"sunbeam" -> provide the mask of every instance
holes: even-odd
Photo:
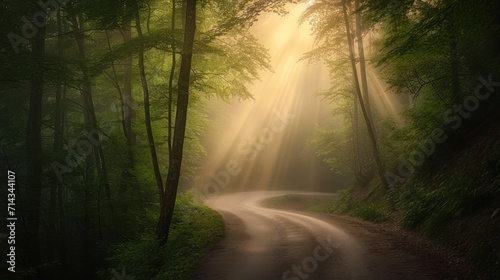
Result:
[[[394,93],[380,77],[376,69],[368,63],[367,68],[367,76],[368,86],[371,104],[372,107],[378,120],[381,120],[387,117],[394,117],[396,121],[402,123],[403,121],[400,115],[404,110],[410,106],[408,103],[408,98],[404,95],[399,95],[396,93]]]
[[[323,162],[318,159],[307,143],[313,136],[315,126],[329,119],[331,107],[316,94],[329,87],[329,78],[327,69],[321,64],[309,64],[299,59],[314,47],[314,39],[307,24],[299,27],[298,19],[306,8],[302,5],[289,6],[289,15],[282,17],[273,14],[262,16],[251,30],[254,35],[270,52],[274,73],[261,72],[262,81],[247,86],[255,99],[251,101],[232,100],[229,104],[219,101],[211,101],[213,123],[223,124],[206,137],[208,144],[208,153],[199,182],[199,187],[207,192],[219,192],[223,190],[273,189],[324,190],[333,185],[336,178]],[[376,70],[369,65],[368,70],[368,82],[370,98],[377,120],[389,116],[397,116],[405,106],[401,98],[389,91],[385,83],[379,78]],[[228,169],[234,169],[232,175]]]
[[[313,48],[314,39],[309,33],[309,26],[298,26],[298,19],[306,7],[301,5],[291,6],[290,12],[287,16],[265,15],[254,26],[251,31],[270,52],[274,73],[263,72],[261,81],[248,87],[256,100],[240,102],[235,100],[229,104],[213,101],[215,107],[229,113],[215,114],[214,123],[225,123],[216,133],[207,137],[210,143],[201,181],[206,186],[225,187],[230,184],[232,190],[275,187],[282,188],[306,187],[314,184],[319,172],[328,168],[315,157],[313,152],[307,148],[307,142],[314,132],[315,124],[321,119],[326,119],[329,109],[316,94],[329,86],[327,70],[321,65],[307,65],[307,62],[299,61],[302,55]],[[243,170],[238,175],[229,177],[228,182],[215,179],[229,162],[237,164]],[[326,180],[331,180],[333,176],[326,176]]]

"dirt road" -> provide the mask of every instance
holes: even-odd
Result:
[[[226,223],[226,235],[205,258],[193,279],[206,280],[292,280],[313,279],[317,280],[332,279],[371,279],[375,280],[406,279],[470,279],[464,273],[459,264],[436,252],[437,248],[427,248],[420,243],[394,232],[382,229],[377,226],[346,218],[329,215],[270,209],[259,205],[264,199],[285,194],[282,192],[251,192],[225,195],[211,199],[207,203],[222,214]]]

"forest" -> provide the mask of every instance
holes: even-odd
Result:
[[[0,279],[306,279],[310,276],[288,267],[298,262],[313,279],[500,279],[499,203],[500,199],[500,97],[500,1],[496,0],[132,0],[0,0],[0,188],[1,212],[0,250],[3,257]],[[425,253],[434,257],[418,263],[427,274],[375,274],[375,265],[356,256],[343,268],[328,258],[328,266],[315,257],[313,270],[306,267],[312,241],[336,230],[314,221],[299,236],[311,236],[293,242],[296,233],[286,220],[295,220],[295,225],[307,223],[299,215],[341,217],[330,224],[370,245],[367,238],[356,235],[342,219],[355,219],[371,227],[391,227],[427,240]],[[363,254],[341,234],[332,237],[341,245],[325,248],[329,255]],[[455,261],[427,263],[449,253]],[[263,205],[282,210],[263,210],[254,202],[265,197]],[[399,268],[384,252],[384,265]],[[216,251],[234,247],[235,253]],[[264,259],[274,267],[264,269]],[[265,234],[264,224],[273,224]],[[378,259],[368,254],[365,259]]]

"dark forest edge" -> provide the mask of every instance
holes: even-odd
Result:
[[[220,214],[206,206],[192,194],[189,192],[179,196],[176,203],[174,215],[168,242],[165,246],[160,246],[154,235],[148,233],[138,241],[127,242],[119,245],[112,253],[111,261],[112,267],[100,273],[100,279],[123,279],[116,276],[125,275],[137,280],[163,279],[182,280],[189,280],[203,257],[214,244],[224,236],[224,222]]]
[[[298,211],[307,211],[350,216],[376,223],[391,225],[420,234],[438,242],[454,250],[468,262],[472,264],[476,274],[480,275],[481,279],[498,279],[500,275],[500,239],[498,235],[500,231],[499,217],[500,189],[500,167],[498,163],[500,159],[500,142],[488,141],[488,136],[500,134],[499,127],[490,127],[486,132],[468,139],[466,147],[457,155],[447,155],[442,169],[434,170],[426,165],[415,175],[391,190],[386,192],[381,182],[375,179],[366,186],[356,185],[340,191],[335,198],[297,195],[287,195],[268,199],[262,202],[264,206],[274,208]]]
[[[129,262],[126,272],[143,269],[150,277],[153,269],[169,278],[186,277],[185,271],[220,232],[220,217],[206,208],[188,203],[178,194],[194,186],[205,151],[201,140],[208,126],[207,105],[210,99],[251,98],[245,85],[258,78],[260,70],[270,70],[270,57],[248,29],[261,13],[285,13],[283,6],[291,1],[198,1],[194,0],[146,1],[139,0],[103,1],[60,0],[56,1],[0,1],[1,22],[0,37],[0,117],[3,125],[0,136],[0,169],[3,175],[14,170],[17,180],[11,194],[16,197],[16,245],[13,251],[2,238],[1,251],[12,252],[10,270],[1,271],[2,277],[30,279],[98,279],[98,274],[105,279],[117,278],[107,270],[110,266],[121,276],[120,261]],[[160,241],[157,250],[147,257],[168,257],[165,264],[160,262],[146,268],[140,262],[134,266],[126,250],[111,251],[118,245],[125,243],[138,252],[148,249],[153,239]],[[196,219],[192,224],[211,222],[176,237],[178,229],[186,230],[184,218]],[[189,210],[190,217],[174,213],[174,206]],[[198,247],[179,249],[179,244],[186,244],[188,236],[190,243]],[[7,188],[1,188],[1,196],[7,197]],[[175,252],[187,253],[184,257],[174,256]],[[114,255],[117,267],[108,259]],[[2,211],[1,218],[5,220],[6,211]],[[184,263],[174,263],[176,257]]]
[[[189,280],[203,257],[224,234],[224,222],[220,214],[206,206],[191,193],[187,192],[179,196],[176,203],[176,210],[174,214],[170,237],[165,246],[160,246],[152,230],[145,227],[143,234],[128,241],[108,247],[102,254],[106,256],[106,260],[101,260],[101,266],[95,275],[95,279],[126,279],[145,280],[158,279]],[[14,275],[3,275],[4,279],[63,279],[65,276],[61,272],[65,269],[60,267],[63,263],[57,262],[52,262],[36,268],[22,270]],[[152,217],[143,217],[144,220],[149,221],[156,219],[151,212]],[[68,275],[72,275],[71,271]]]
[[[498,218],[500,195],[500,143],[499,139],[500,71],[500,35],[499,1],[379,1],[339,1],[342,5],[328,1],[318,1],[305,12],[304,19],[314,22],[313,34],[323,43],[304,57],[311,60],[324,59],[330,67],[331,80],[337,82],[321,95],[332,104],[332,119],[347,122],[345,126],[336,129],[333,121],[329,127],[318,127],[316,137],[310,142],[317,150],[316,154],[336,172],[354,178],[350,188],[342,190],[334,202],[312,206],[309,210],[348,215],[379,223],[393,223],[403,228],[416,231],[454,248],[470,260],[484,279],[500,279],[500,247]],[[370,61],[373,68],[377,67],[390,89],[402,96],[409,96],[411,100],[404,110],[396,116],[391,116],[369,104],[369,94],[363,78],[363,61]],[[376,50],[353,52],[354,46],[363,46],[363,38]],[[374,27],[384,34],[373,40],[367,40]],[[291,204],[289,197],[266,202],[272,204]],[[347,40],[338,33],[351,33]],[[348,66],[357,60],[359,67]],[[374,145],[372,129],[376,132]],[[371,113],[365,111],[371,107]]]

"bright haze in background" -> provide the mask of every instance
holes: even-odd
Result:
[[[245,101],[233,100],[228,104],[222,101],[212,100],[209,105],[212,126],[205,138],[207,146],[207,156],[202,169],[197,188],[202,189],[207,193],[259,189],[291,189],[335,191],[342,179],[334,175],[323,162],[316,157],[307,142],[312,138],[316,124],[331,129],[330,104],[316,94],[329,88],[328,70],[321,63],[311,64],[306,61],[299,61],[302,56],[314,48],[314,40],[307,22],[299,26],[299,19],[304,10],[314,2],[309,0],[306,4],[289,5],[289,14],[283,17],[275,14],[263,15],[250,30],[263,46],[268,48],[271,56],[274,73],[261,71],[261,80],[247,86],[254,99]],[[376,87],[383,87],[377,78]]]

